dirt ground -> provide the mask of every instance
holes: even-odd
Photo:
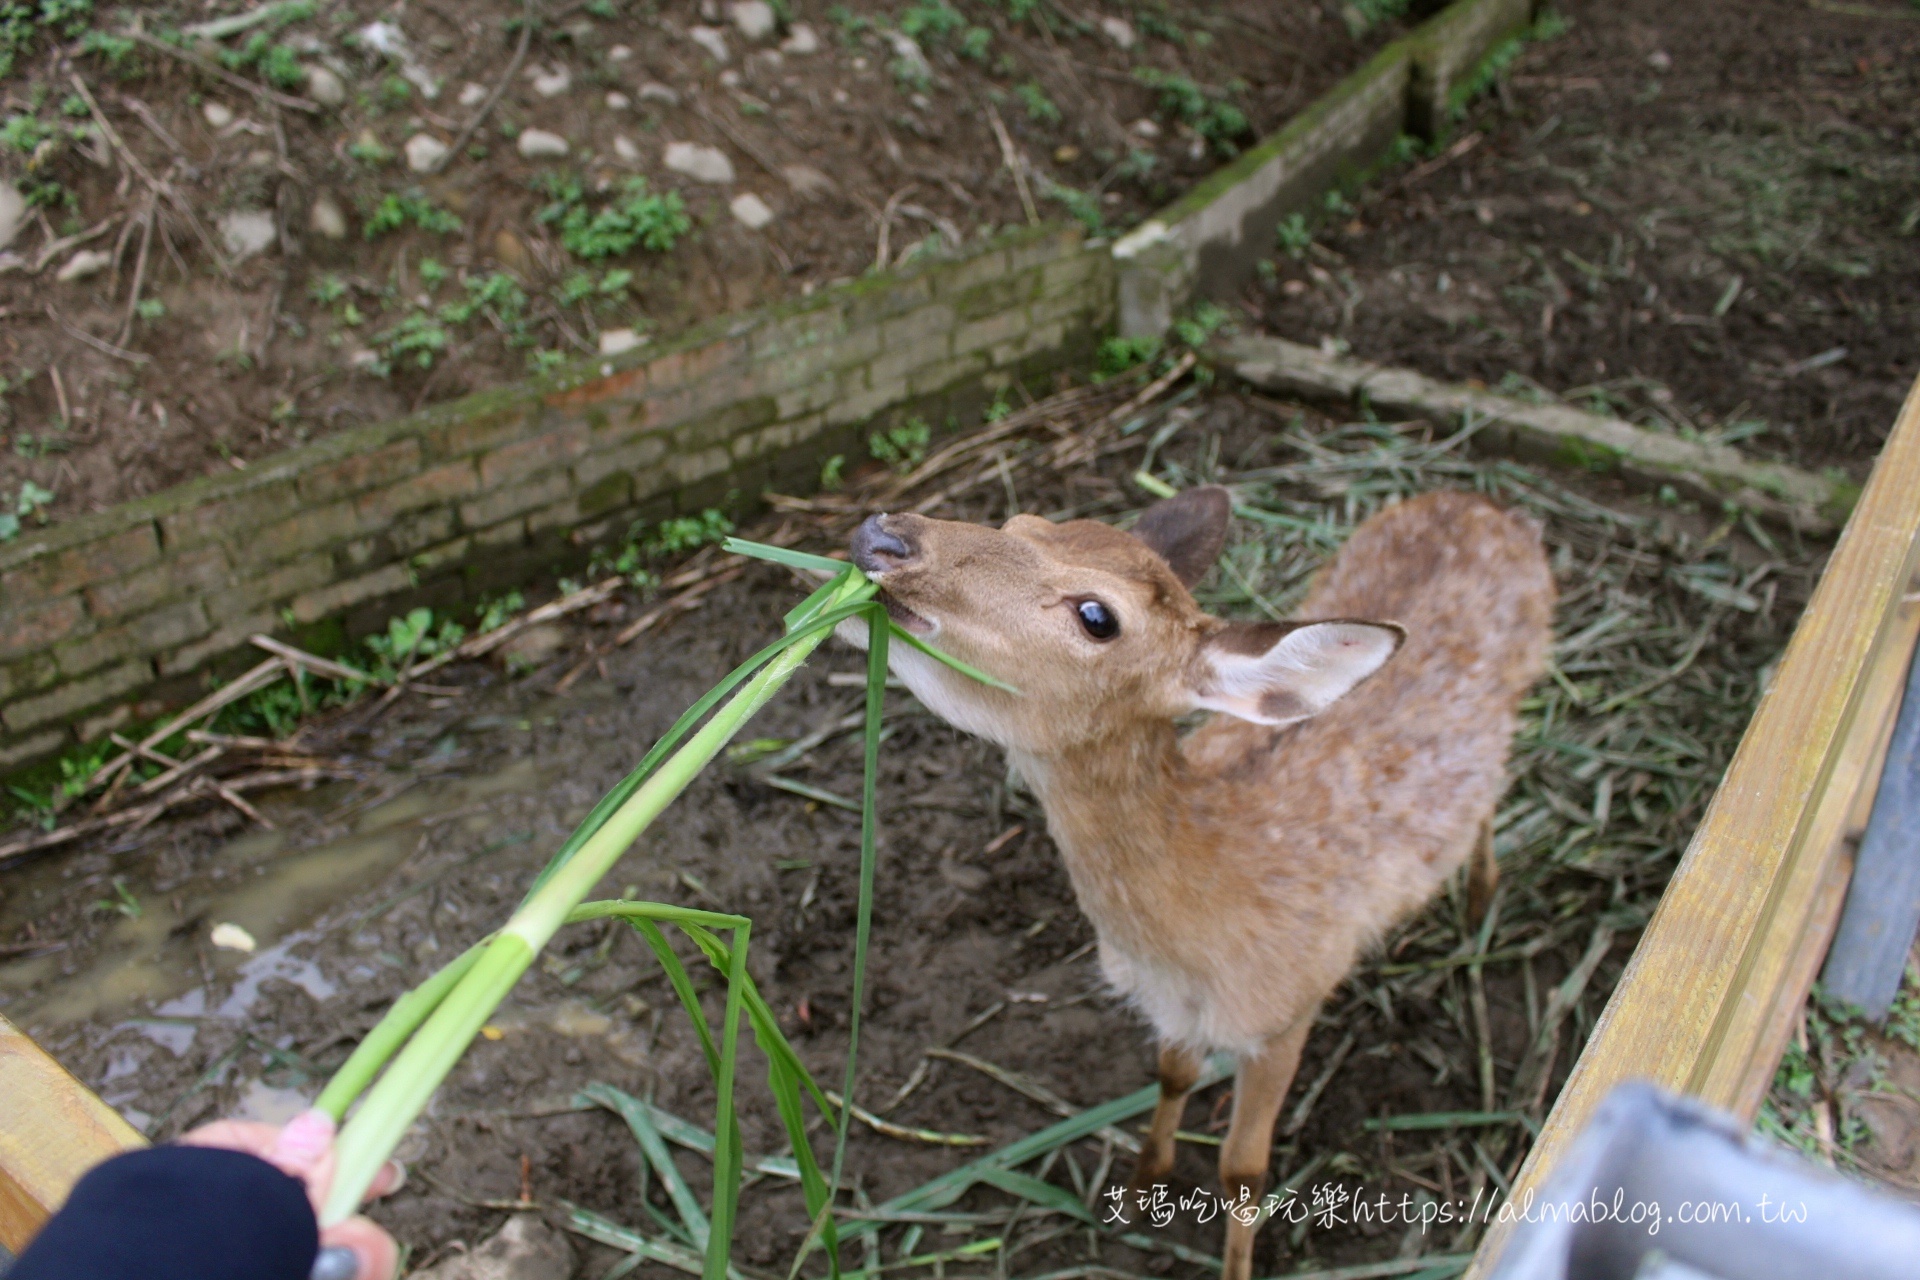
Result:
[[[1566,0],[1564,33],[1529,46],[1493,93],[1471,109],[1441,155],[1405,164],[1352,204],[1323,218],[1312,246],[1277,255],[1278,272],[1248,300],[1277,333],[1299,340],[1344,342],[1366,357],[1442,376],[1541,391],[1667,429],[1740,443],[1752,451],[1862,477],[1920,366],[1920,137],[1911,105],[1920,89],[1920,26],[1910,5],[1765,0],[1734,6],[1637,0]]]
[[[521,377],[549,362],[648,338],[1030,220],[1076,217],[1098,233],[1125,229],[1294,113],[1404,26],[1405,0],[1338,7],[1313,1],[910,0],[748,5],[779,18],[765,34],[717,0],[372,4],[366,0],[321,0],[276,20],[191,46],[198,58],[241,63],[237,85],[126,35],[106,11],[0,38],[17,48],[4,91],[0,173],[32,202],[0,273],[0,498],[29,517],[60,520],[340,430]],[[250,5],[142,6],[144,31],[161,35],[255,10]],[[340,100],[310,112],[249,91],[276,76],[283,96]],[[672,169],[668,149],[695,146],[710,172]],[[443,169],[417,173],[414,160],[450,147]],[[105,141],[81,90],[91,95],[116,139]],[[94,273],[63,282],[83,254]],[[525,154],[534,139],[567,155]]]
[[[1539,1114],[1574,1057],[1723,767],[1818,564],[1818,548],[1769,550],[1687,514],[1432,450],[1426,428],[1348,425],[1257,397],[1192,390],[1166,401],[1125,448],[1097,466],[1036,479],[1025,444],[983,458],[956,515],[997,520],[1010,508],[1119,517],[1143,500],[1124,480],[1146,458],[1170,484],[1222,478],[1299,534],[1243,526],[1204,598],[1238,617],[1284,609],[1348,523],[1391,495],[1439,483],[1484,485],[1545,515],[1562,592],[1562,679],[1530,703],[1512,792],[1498,821],[1508,886],[1478,979],[1460,961],[1474,949],[1454,895],[1407,923],[1335,998],[1308,1046],[1274,1167],[1317,1201],[1362,1193],[1466,1199],[1513,1175],[1526,1132],[1514,1125],[1401,1133],[1367,1130],[1380,1117],[1500,1109]],[[477,665],[440,673],[461,696],[402,700],[378,720],[351,709],[303,741],[368,773],[365,785],[270,796],[261,807],[279,831],[252,831],[230,810],[162,822],[138,836],[9,870],[0,933],[18,958],[0,967],[0,1004],[110,1100],[162,1137],[233,1109],[269,1116],[300,1105],[394,996],[510,910],[528,876],[598,796],[688,702],[774,630],[798,589],[782,572],[762,568],[662,637],[607,655],[607,675],[552,693],[571,652],[518,681]],[[1100,990],[1084,923],[1032,798],[1011,784],[999,755],[900,697],[890,702],[882,784],[883,838],[859,1098],[897,1124],[1005,1143],[1049,1124],[1053,1115],[975,1069],[922,1054],[944,1044],[1029,1077],[1081,1107],[1149,1084],[1152,1057],[1141,1025]],[[425,1259],[486,1236],[523,1191],[546,1210],[572,1203],[648,1230],[633,1139],[610,1113],[573,1111],[573,1090],[602,1079],[707,1125],[713,1097],[697,1044],[645,950],[622,930],[585,926],[565,936],[450,1080],[406,1151],[418,1177],[378,1213]],[[607,890],[752,914],[755,974],[810,1068],[830,1083],[843,1053],[857,858],[856,818],[722,767],[706,775],[609,879]],[[1218,1225],[1178,1218],[1142,1250],[1031,1214],[1008,1245],[1010,1275],[1099,1262],[1133,1274],[1205,1274],[1181,1249],[1216,1253]],[[1473,1233],[1356,1222],[1335,1204],[1333,1218],[1265,1232],[1259,1265],[1340,1264],[1470,1247]],[[843,649],[818,659],[749,731],[780,743],[841,720],[858,692],[833,681],[859,662]],[[877,1202],[956,1166],[971,1154],[855,1128],[847,1168]],[[745,1195],[739,1257],[752,1268],[782,1269],[807,1229],[797,1190],[768,1180]],[[1226,1090],[1216,1086],[1192,1104],[1177,1177],[1209,1187]],[[787,771],[795,780],[843,797],[858,792],[858,743],[842,734]],[[1079,1189],[1127,1166],[1087,1140],[1050,1166],[1053,1183]],[[744,1087],[748,1150],[777,1151],[780,1130],[762,1092]],[[252,958],[208,946],[214,923],[241,923],[263,946]],[[1685,679],[1630,697],[1689,648],[1702,657]],[[1580,968],[1565,1022],[1543,1023],[1543,1001]],[[1004,1218],[1007,1198],[982,1188],[955,1208]],[[622,619],[613,609],[571,637],[602,637]],[[1491,1109],[1475,1064],[1484,1046],[1494,1077]],[[705,1165],[680,1159],[697,1190]],[[1618,692],[1631,709],[1596,714]],[[889,1101],[929,1065],[905,1101]]]

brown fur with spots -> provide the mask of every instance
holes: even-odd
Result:
[[[1231,512],[1225,489],[1196,488],[1149,509],[1130,534],[1096,522],[1015,517],[1000,530],[909,515],[874,517],[855,536],[854,559],[883,586],[896,619],[955,656],[1021,689],[1017,696],[977,683],[900,644],[892,667],[930,708],[959,726],[1000,743],[1039,794],[1083,908],[1096,927],[1105,976],[1152,1021],[1161,1042],[1162,1099],[1134,1185],[1152,1185],[1169,1172],[1180,1110],[1205,1052],[1228,1049],[1240,1059],[1233,1123],[1221,1153],[1221,1175],[1229,1196],[1264,1186],[1273,1125],[1317,1008],[1385,929],[1422,906],[1471,855],[1502,791],[1519,700],[1544,668],[1555,591],[1535,524],[1470,493],[1436,492],[1393,506],[1364,522],[1312,586],[1297,623],[1230,623],[1205,614],[1188,591],[1219,554]],[[1229,1219],[1225,1280],[1250,1276],[1252,1227]],[[1218,713],[1183,739],[1174,720],[1199,707]],[[1478,862],[1473,896],[1482,907],[1491,886],[1491,862]]]

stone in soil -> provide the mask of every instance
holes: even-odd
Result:
[[[559,157],[568,155],[570,148],[566,139],[556,134],[541,129],[526,129],[519,136],[516,147],[522,156],[530,159]]]
[[[764,0],[738,0],[728,7],[732,22],[745,38],[756,41],[764,38],[774,31],[776,24],[776,15],[771,5]]]
[[[1130,23],[1118,17],[1109,16],[1101,19],[1100,24],[1102,30],[1115,46],[1122,50],[1131,50],[1137,39],[1134,29]]]
[[[605,104],[610,110],[623,111],[631,107],[632,101],[626,94],[616,91],[611,91],[605,95]]]
[[[67,282],[85,278],[98,273],[112,261],[112,255],[104,251],[83,249],[73,255],[56,274],[56,281]]]
[[[599,353],[603,355],[616,355],[635,348],[643,344],[645,339],[632,328],[616,328],[600,331],[598,342]]]
[[[224,246],[231,258],[237,263],[258,255],[274,244],[278,238],[274,214],[265,210],[234,210],[222,215],[218,221],[218,228]]]
[[[672,142],[664,149],[663,162],[666,168],[703,183],[724,184],[734,182],[735,172],[731,162],[725,153],[714,147],[688,142]]]
[[[664,105],[677,107],[681,101],[679,93],[667,85],[658,82],[650,81],[641,85],[636,92],[639,100],[643,102],[658,102]]]
[[[234,112],[222,102],[210,100],[202,105],[202,114],[208,125],[216,130],[223,129],[234,121]]]
[[[616,135],[612,141],[613,150],[620,160],[627,163],[637,163],[641,157],[641,152],[637,145],[623,135]]]
[[[25,219],[27,204],[18,189],[11,183],[0,182],[0,249],[5,249],[12,243]]]
[[[565,93],[571,86],[571,72],[563,65],[544,71],[534,69],[529,71],[528,76],[536,93],[543,97],[552,98]]]
[[[326,239],[339,240],[345,237],[348,229],[344,212],[339,204],[330,194],[322,193],[315,200],[310,211],[309,226],[314,233]]]
[[[730,203],[730,211],[735,219],[751,229],[758,230],[764,228],[774,220],[774,211],[758,196],[750,192],[738,195]]]
[[[336,107],[345,103],[347,97],[345,83],[332,70],[321,66],[308,68],[305,86],[308,96],[323,106]]]
[[[808,55],[816,52],[819,48],[819,37],[809,24],[801,23],[793,26],[779,47],[781,52],[790,55]]]
[[[730,55],[723,31],[716,28],[698,25],[688,29],[688,37],[707,51],[714,61],[723,64],[729,61]]]
[[[835,185],[831,178],[816,168],[802,164],[790,164],[781,168],[781,174],[795,194],[809,201],[824,199],[835,191]]]
[[[569,633],[565,627],[556,623],[546,623],[528,629],[505,643],[497,652],[498,660],[505,666],[526,669],[539,667],[564,649],[569,642]]]
[[[575,1263],[572,1246],[565,1236],[531,1213],[516,1214],[489,1240],[468,1252],[455,1255],[415,1275],[417,1280],[569,1280]]]
[[[632,56],[632,51],[629,46],[622,44],[616,44],[609,49],[607,55],[609,60],[615,62],[621,62],[629,60]]]
[[[457,99],[459,105],[470,108],[479,105],[488,95],[487,88],[477,83],[468,82],[463,87]]]
[[[430,134],[421,133],[410,137],[404,145],[403,150],[410,170],[417,173],[427,173],[433,171],[448,153],[449,147]]]

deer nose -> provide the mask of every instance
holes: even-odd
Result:
[[[906,537],[888,528],[885,514],[870,517],[859,525],[852,536],[850,549],[853,562],[864,572],[871,574],[882,573],[899,568],[917,558],[919,548]]]

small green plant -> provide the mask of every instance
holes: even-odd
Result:
[[[1062,117],[1059,107],[1052,101],[1037,82],[1029,81],[1016,87],[1015,92],[1030,119],[1039,124],[1048,125],[1059,123]]]
[[[34,519],[42,525],[47,523],[45,508],[54,500],[54,494],[30,480],[23,480],[13,502],[0,506],[0,541],[7,541],[19,536],[26,519]]]
[[[1295,212],[1282,219],[1276,229],[1276,242],[1280,248],[1295,260],[1301,259],[1313,242],[1313,236],[1303,214]]]
[[[476,634],[486,634],[502,626],[525,607],[525,599],[519,591],[515,590],[498,597],[486,599],[476,608]]]
[[[1187,315],[1176,319],[1172,326],[1175,337],[1185,346],[1198,348],[1230,320],[1230,313],[1216,303],[1204,301],[1195,305]]]
[[[417,267],[417,272],[422,283],[430,289],[435,288],[446,280],[449,274],[447,268],[436,259],[429,257],[422,260]]]
[[[57,131],[54,127],[43,122],[31,115],[18,113],[9,116],[0,128],[0,143],[25,155],[32,156],[43,143],[53,138]]]
[[[460,230],[462,223],[454,214],[439,207],[423,195],[416,193],[387,193],[367,218],[363,232],[368,240],[412,226],[435,234],[449,234]]]
[[[1134,20],[1141,34],[1146,37],[1159,40],[1182,47],[1189,41],[1186,32],[1165,14],[1143,6],[1135,11]]]
[[[98,30],[89,30],[81,40],[81,51],[100,58],[118,72],[126,66],[136,47],[136,42],[129,38]]]
[[[430,608],[419,607],[402,616],[390,619],[385,633],[369,636],[363,644],[376,659],[373,674],[385,679],[394,679],[415,661],[432,657],[457,647],[466,637],[466,629],[451,618],[440,618],[436,627],[436,616]]]
[[[919,0],[919,2],[902,11],[898,19],[898,28],[904,34],[924,44],[943,40],[967,26],[966,17],[945,0]]]
[[[90,911],[100,914],[117,914],[128,919],[139,919],[142,914],[142,907],[136,896],[128,889],[123,877],[115,876],[110,881],[111,897],[100,899],[91,904]]]
[[[931,439],[931,427],[922,419],[913,415],[897,426],[872,434],[868,441],[870,455],[901,473],[909,472],[924,459]]]
[[[1111,377],[1125,372],[1154,359],[1160,353],[1161,341],[1157,336],[1141,335],[1132,338],[1116,336],[1102,342],[1097,355],[1097,374],[1103,377]]]
[[[1073,218],[1085,228],[1090,236],[1100,237],[1108,234],[1099,197],[1092,193],[1051,181],[1044,181],[1044,196],[1061,204]]]
[[[642,551],[649,559],[657,559],[686,553],[704,546],[724,541],[733,531],[733,523],[719,510],[708,508],[696,516],[678,517],[661,522],[638,542]]]
[[[989,424],[999,422],[1011,414],[1012,406],[1005,389],[997,392],[993,401],[984,412],[983,421]]]
[[[151,322],[162,318],[168,313],[163,301],[157,298],[146,297],[139,300],[135,307],[135,314],[143,321]]]
[[[452,325],[466,325],[477,316],[485,315],[507,334],[510,345],[528,345],[533,340],[526,330],[525,311],[529,301],[526,293],[512,277],[500,272],[495,272],[483,277],[470,277],[462,282],[466,297],[443,305],[436,313],[442,322]]]
[[[819,477],[819,486],[822,490],[831,491],[838,490],[844,483],[845,454],[833,454],[823,463]]]
[[[302,88],[306,79],[306,71],[299,61],[297,53],[286,45],[276,43],[265,33],[255,33],[238,49],[221,49],[218,54],[219,61],[230,70],[239,71],[253,70],[275,87],[290,91]]]
[[[989,58],[993,33],[989,28],[974,26],[967,29],[959,41],[957,51],[961,56],[973,61],[985,63]]]
[[[406,109],[412,101],[414,89],[411,83],[401,76],[391,74],[382,78],[375,90],[375,100],[379,108],[388,111],[397,111]]]
[[[356,161],[373,166],[384,165],[394,158],[395,153],[370,132],[365,132],[347,147],[347,154]]]
[[[437,354],[447,349],[451,337],[436,317],[420,311],[411,311],[392,327],[376,336],[375,341],[384,357],[381,363],[389,368],[376,368],[375,372],[385,374],[393,363],[410,363],[421,369],[431,368]]]
[[[1232,156],[1238,152],[1238,140],[1250,130],[1248,118],[1228,99],[1244,87],[1235,81],[1219,91],[1209,91],[1187,77],[1149,67],[1138,67],[1133,74],[1137,81],[1158,93],[1160,110],[1187,124],[1211,144],[1216,152],[1224,156]]]
[[[856,13],[845,5],[837,4],[828,9],[828,20],[833,22],[839,38],[844,45],[852,46],[858,43],[863,35],[873,29],[872,19]]]
[[[654,252],[668,252],[693,228],[678,192],[651,193],[645,177],[628,178],[613,201],[595,211],[588,206],[579,178],[545,173],[535,185],[551,200],[536,216],[538,221],[557,227],[563,247],[576,257],[594,260],[623,255],[638,246]]]

